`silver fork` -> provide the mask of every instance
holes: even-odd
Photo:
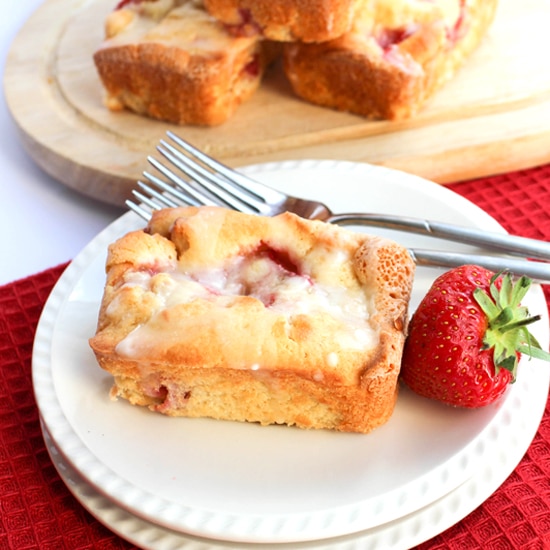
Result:
[[[550,260],[550,242],[504,234],[490,232],[423,219],[370,213],[355,213],[333,214],[327,206],[319,202],[288,195],[258,182],[214,159],[171,132],[167,132],[168,136],[180,149],[162,139],[157,149],[170,164],[171,169],[153,157],[147,157],[150,163],[166,180],[146,171],[143,176],[151,183],[138,182],[139,190],[134,190],[133,194],[142,204],[137,204],[129,200],[125,203],[143,219],[148,220],[151,214],[143,205],[153,210],[165,207],[213,205],[226,207],[248,213],[271,216],[287,211],[293,212],[303,217],[343,225],[364,225],[417,233],[483,247],[519,256]],[[482,265],[494,271],[507,270],[520,275],[526,275],[540,282],[550,282],[550,264],[489,255],[465,254],[421,249],[408,249],[417,265],[447,267],[466,264]]]

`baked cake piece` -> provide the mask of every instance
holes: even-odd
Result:
[[[170,416],[202,417],[367,433],[388,421],[394,408],[401,357],[408,320],[408,305],[415,266],[406,249],[395,242],[286,213],[272,218],[249,215],[214,207],[189,208],[156,211],[145,230],[131,232],[110,246],[106,267],[107,278],[96,335],[89,340],[100,366],[114,376],[112,395]]]
[[[201,0],[123,0],[107,18],[105,26],[106,40],[94,54],[94,61],[107,95],[105,104],[112,110],[129,109],[138,113],[178,124],[216,125],[225,121],[241,103],[251,96],[258,86],[266,66],[273,57],[272,46],[262,39],[260,35],[251,33],[246,36],[235,36],[205,11]]]
[[[204,0],[206,9],[216,18],[235,29],[244,29],[253,32],[260,32],[267,38],[282,42],[299,40],[305,42],[321,42],[339,37],[350,29],[356,13],[365,0]]]
[[[309,102],[351,112],[371,118],[402,119],[413,116],[432,94],[449,80],[484,36],[494,17],[498,0],[369,0],[356,19],[352,29],[340,38],[320,44],[291,43],[284,46],[285,72],[296,94]]]

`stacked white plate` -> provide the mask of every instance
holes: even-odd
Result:
[[[38,327],[33,356],[33,382],[47,446],[58,472],[78,500],[101,522],[122,537],[143,548],[193,550],[265,547],[357,550],[367,548],[406,549],[427,540],[459,521],[495,491],[520,461],[534,437],[544,411],[550,379],[548,366],[536,360],[522,361],[517,381],[499,403],[477,410],[453,409],[421,398],[402,388],[394,415],[385,426],[368,435],[301,430],[287,427],[171,418],[109,399],[110,376],[99,368],[87,342],[94,331],[104,283],[104,265],[108,244],[128,231],[141,227],[144,222],[129,212],[104,230],[77,256],[60,279],[47,302]],[[253,166],[245,170],[254,177],[287,192],[324,201],[337,212],[369,211],[436,219],[493,231],[504,231],[495,220],[473,204],[441,186],[404,173],[363,164],[327,161],[298,161]],[[416,235],[376,229],[355,228],[395,238],[407,246],[473,252],[473,248]],[[524,301],[532,313],[544,317],[533,330],[543,346],[548,346],[548,313],[541,287],[534,286]],[[411,307],[412,312],[439,272],[429,268],[417,269]]]

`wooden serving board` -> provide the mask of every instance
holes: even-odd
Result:
[[[146,159],[169,128],[232,166],[287,159],[320,158],[369,162],[399,169],[442,183],[530,167],[550,161],[550,73],[547,55],[550,50],[550,33],[546,32],[550,15],[549,0],[501,0],[495,21],[484,41],[467,64],[418,116],[406,122],[369,121],[357,116],[307,104],[294,96],[279,66],[271,69],[258,92],[224,125],[213,128],[180,127],[140,117],[129,112],[111,113],[102,104],[102,90],[91,56],[103,38],[103,21],[117,0],[46,0],[27,22],[14,41],[6,63],[4,82],[6,100],[28,152],[42,168],[66,185],[107,203],[122,204],[147,164]]]

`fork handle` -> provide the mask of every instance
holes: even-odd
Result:
[[[411,232],[473,245],[504,252],[508,254],[539,259],[550,260],[550,242],[501,233],[492,232],[423,219],[364,213],[347,213],[333,215],[326,221],[340,225],[364,225]]]
[[[517,276],[526,276],[541,284],[550,284],[550,264],[542,262],[538,262],[495,256],[446,252],[441,251],[418,249],[409,249],[410,254],[417,266],[440,267],[454,267],[471,264],[478,265],[494,272],[507,271]]]

